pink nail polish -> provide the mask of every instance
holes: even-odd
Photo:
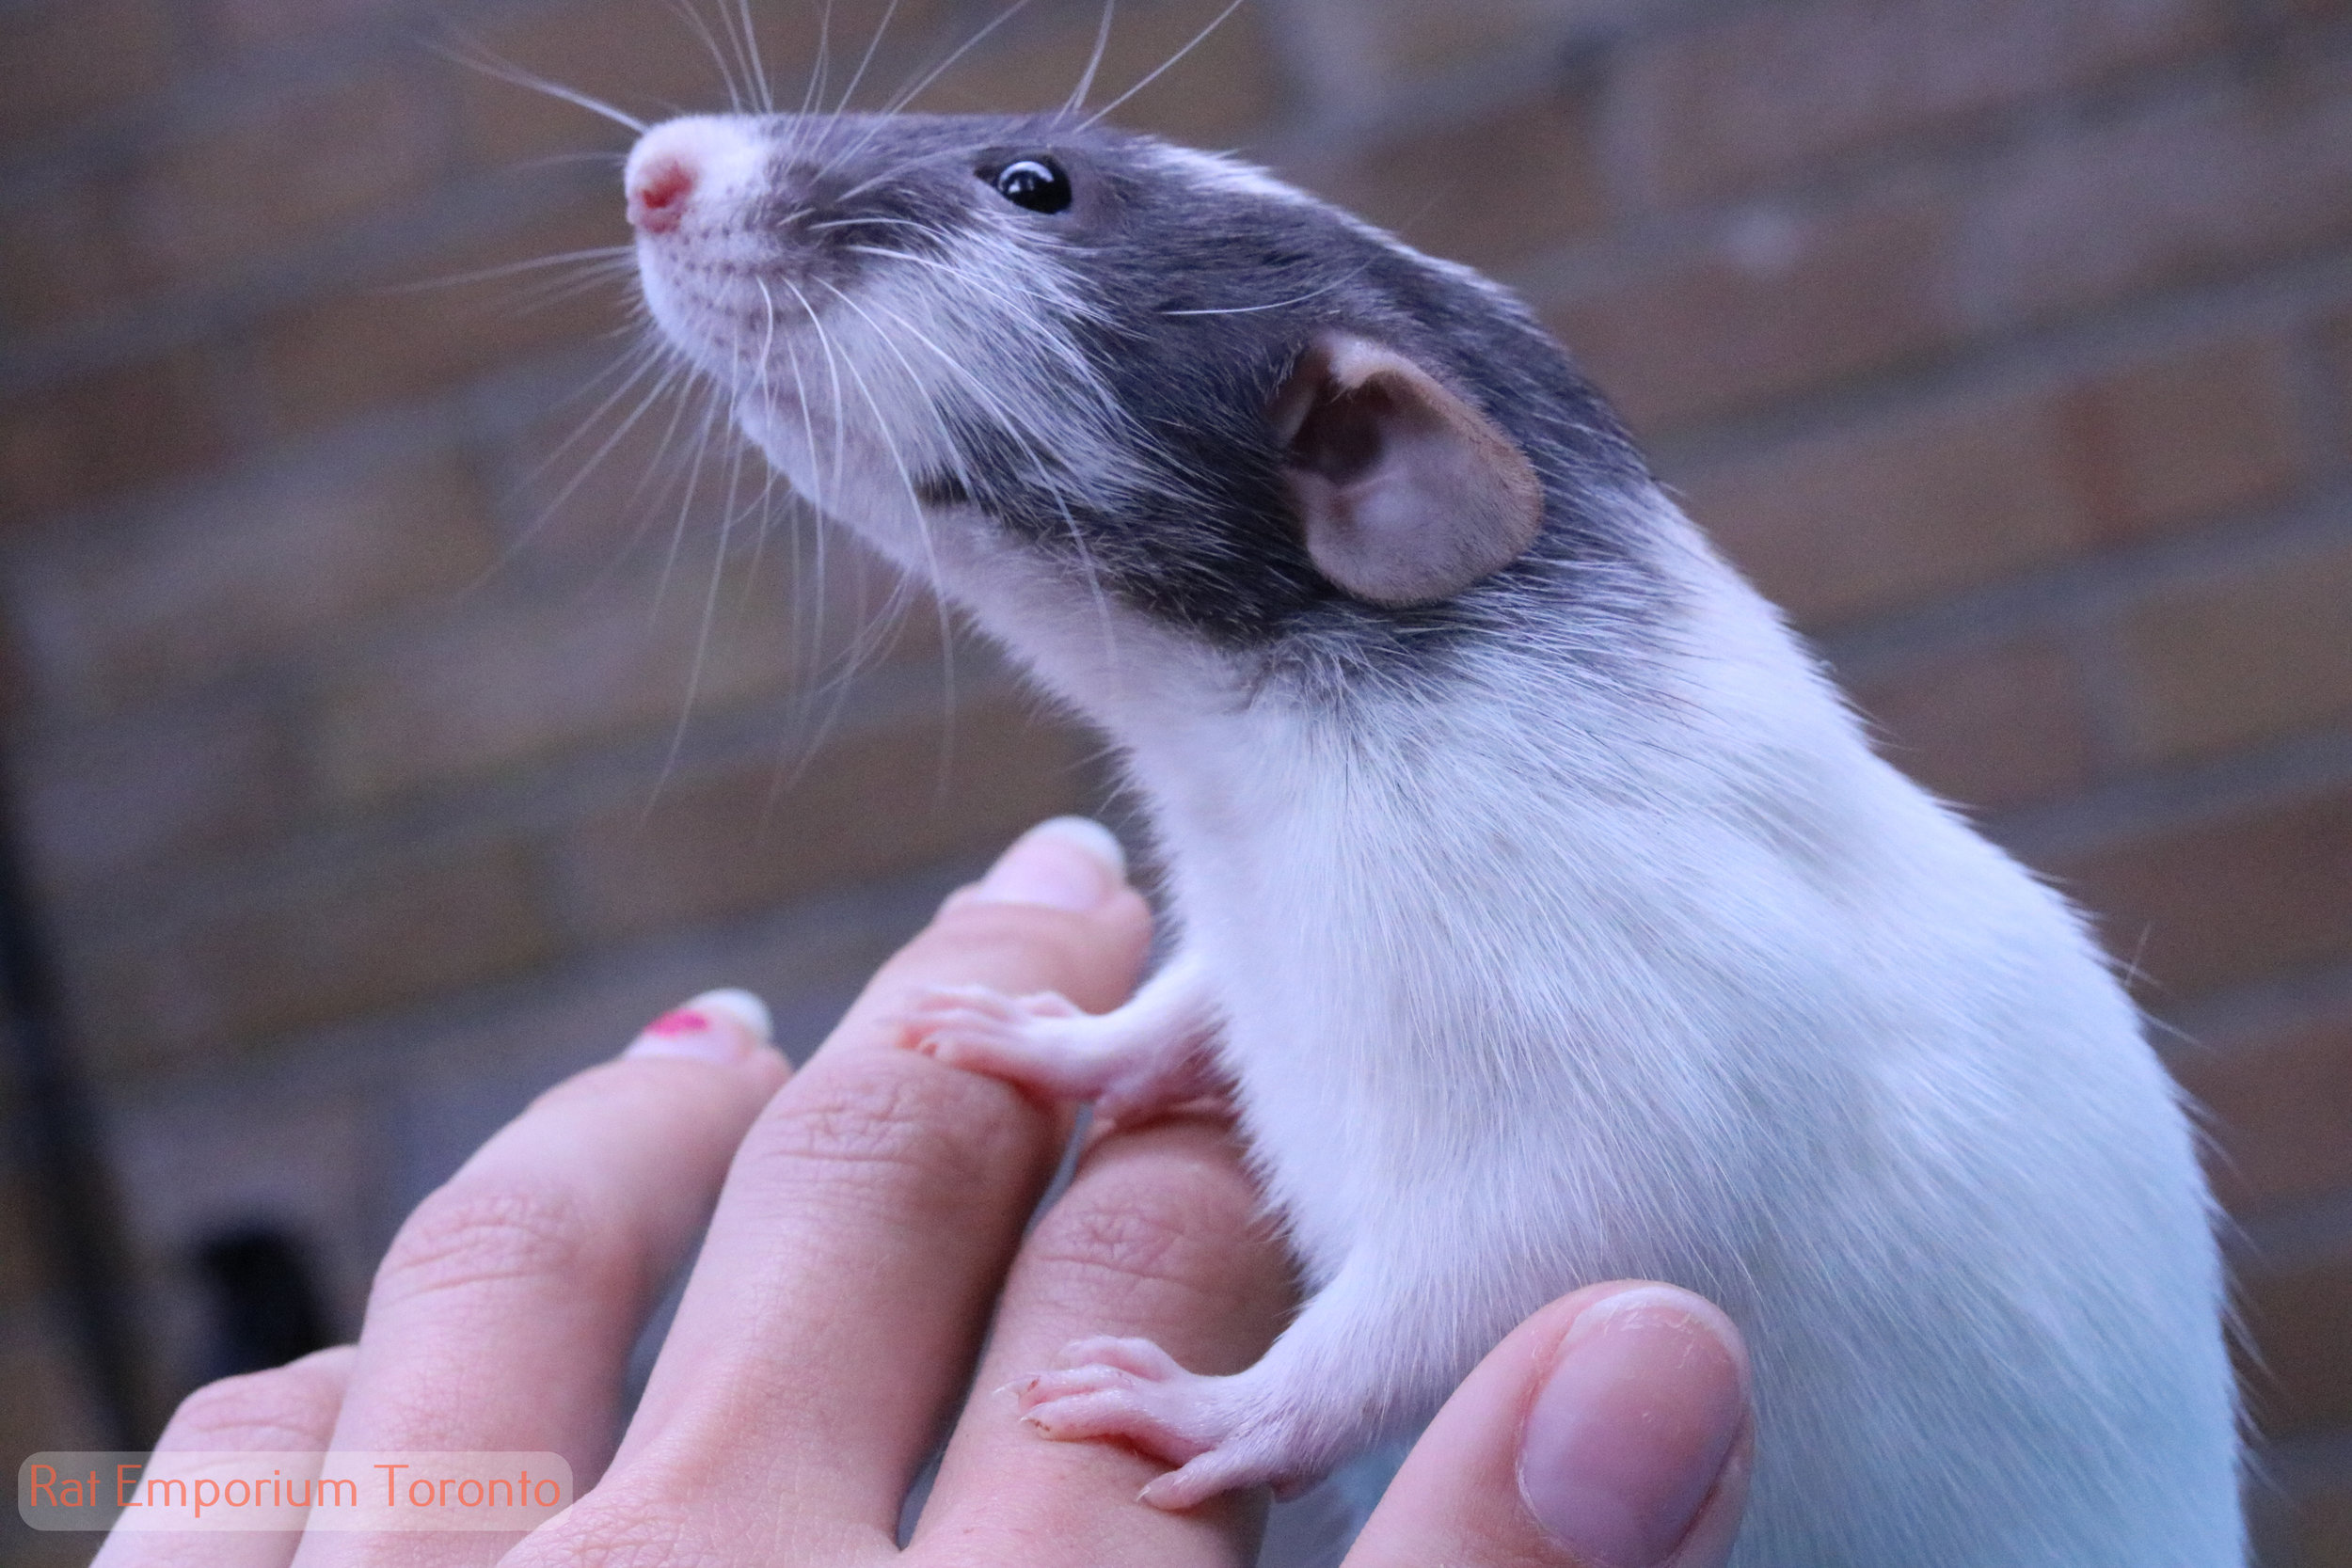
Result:
[[[738,990],[718,990],[704,993],[657,1018],[644,1029],[624,1053],[629,1057],[682,1057],[725,1064],[740,1061],[770,1039],[771,1030],[766,1007],[749,993]]]

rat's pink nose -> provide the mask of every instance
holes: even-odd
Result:
[[[700,174],[695,165],[686,157],[675,152],[667,152],[639,164],[633,162],[626,181],[628,220],[633,227],[645,233],[663,233],[675,230],[682,218]]]
[[[677,230],[695,207],[708,208],[744,198],[757,181],[763,144],[749,121],[726,117],[686,117],[657,125],[644,135],[628,157],[623,177],[628,221],[643,234],[659,236]]]

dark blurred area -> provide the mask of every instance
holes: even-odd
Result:
[[[663,0],[0,0],[0,758],[23,895],[0,922],[11,1047],[0,1069],[0,1455],[110,1445],[203,1377],[284,1359],[353,1329],[374,1259],[405,1210],[532,1093],[710,984],[762,990],[792,1047],[813,1041],[870,965],[1020,827],[1108,799],[1094,743],[1040,715],[994,657],[919,605],[876,634],[892,585],[774,498],[702,416],[629,380],[628,292],[591,252],[627,240],[615,178],[626,132],[480,65],[503,60],[647,117],[726,103],[706,39]],[[1904,766],[2093,911],[2208,1120],[2249,1336],[2248,1395],[2265,1457],[2253,1499],[2266,1568],[2352,1566],[2352,4],[2294,0],[1250,0],[1118,112],[1121,120],[1249,157],[1522,291],[1621,405],[1694,515],[1814,640]],[[1035,0],[937,77],[917,107],[1017,109],[1060,103],[1088,65],[1101,6]],[[780,100],[846,90],[886,0],[751,0]],[[994,0],[900,0],[855,94],[879,105],[999,15]],[[1121,0],[1095,101],[1123,93],[1198,35],[1222,0]],[[0,1564],[81,1562],[91,1544],[22,1529],[0,1519]]]
[[[282,1229],[263,1222],[235,1227],[203,1239],[196,1249],[195,1262],[207,1289],[212,1312],[206,1344],[210,1354],[202,1374],[209,1379],[278,1367],[335,1343],[304,1243]]]

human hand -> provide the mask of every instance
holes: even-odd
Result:
[[[1474,1369],[1421,1437],[1344,1561],[1348,1568],[1718,1568],[1728,1560],[1744,1507],[1753,1447],[1745,1350],[1737,1329],[1712,1303],[1670,1286],[1621,1280],[1575,1291],[1533,1314]]]
[[[358,1344],[200,1390],[181,1406],[161,1449],[555,1450],[571,1462],[581,1500],[530,1534],[116,1535],[98,1568],[631,1563],[957,1563],[1205,1565],[1247,1560],[1263,1499],[1239,1496],[1171,1515],[1135,1500],[1157,1466],[1113,1445],[1048,1443],[1026,1430],[1000,1387],[1073,1338],[1104,1332],[1152,1338],[1195,1369],[1237,1371],[1263,1350],[1290,1305],[1289,1276],[1221,1125],[1183,1117],[1103,1140],[1025,1241],[1022,1229],[1067,1136],[1067,1117],[995,1082],[897,1048],[906,1000],[943,983],[1064,993],[1092,1011],[1115,1006],[1131,989],[1148,939],[1148,911],[1086,830],[1057,824],[1025,838],[883,968],[807,1067],[790,1074],[750,998],[716,992],[657,1022],[625,1054],[543,1095],[410,1216],[379,1272]],[[1727,1551],[1745,1472],[1743,1364],[1718,1314],[1690,1297],[1596,1287],[1539,1312],[1481,1365],[1429,1431],[1348,1560],[1351,1567],[1436,1562],[1634,1568],[1642,1543],[1683,1541],[1675,1568],[1704,1568]],[[642,1402],[622,1431],[621,1388],[629,1344],[707,1213],[709,1229]],[[966,1381],[984,1327],[990,1342],[909,1547],[895,1544],[903,1493]],[[1585,1558],[1545,1534],[1543,1518],[1567,1524]]]

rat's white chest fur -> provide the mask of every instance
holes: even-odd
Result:
[[[1470,1363],[1532,1308],[1577,1285],[1622,1276],[1669,1279],[1720,1301],[1752,1337],[1759,1398],[1758,1477],[1741,1564],[2227,1564],[2239,1561],[2233,1413],[2206,1201],[2186,1126],[2125,998],[2063,904],[1879,760],[1761,602],[1693,544],[1687,561],[1699,647],[1637,687],[1502,648],[1437,705],[1403,694],[1332,716],[1281,704],[1104,704],[1162,832],[1186,955],[1209,979],[1255,1161],[1320,1295],[1262,1368],[1278,1401],[1332,1382],[1385,1426],[1422,1418]]]

